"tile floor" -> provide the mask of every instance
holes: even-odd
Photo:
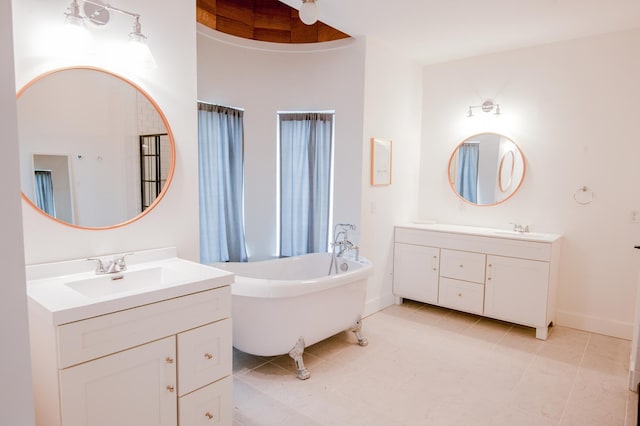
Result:
[[[364,319],[363,334],[370,340],[367,347],[359,347],[352,333],[344,332],[306,349],[304,360],[311,373],[311,379],[302,382],[294,377],[295,365],[288,355],[268,358],[253,356],[234,350],[234,426],[274,425],[291,426],[319,425],[366,426],[384,425],[467,426],[545,426],[549,425],[610,426],[636,426],[637,394],[627,390],[630,341],[618,339],[562,327],[554,327],[547,341],[535,340],[535,330],[406,300],[403,305],[395,305]]]

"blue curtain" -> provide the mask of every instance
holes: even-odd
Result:
[[[35,170],[35,181],[36,205],[43,211],[53,217],[56,217],[54,197],[51,171],[45,170]]]
[[[202,264],[223,261],[247,261],[244,227],[243,182],[243,111],[232,108],[202,103],[198,103],[199,190],[200,236],[200,255]]]
[[[280,129],[280,256],[292,256],[315,252],[326,252],[328,248],[331,190],[331,169],[333,118],[333,113],[281,113],[279,115]]]
[[[478,171],[479,149],[479,144],[465,144],[467,143],[461,145],[458,150],[458,163],[456,183],[456,189],[458,194],[470,202],[477,203]]]

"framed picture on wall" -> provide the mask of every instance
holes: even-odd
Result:
[[[391,184],[392,176],[392,143],[391,141],[375,138],[371,138],[371,186],[382,186]]]

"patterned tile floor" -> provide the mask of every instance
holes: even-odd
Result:
[[[554,326],[547,341],[537,340],[533,329],[409,301],[402,305],[394,305],[363,320],[363,334],[370,340],[367,347],[359,347],[352,333],[344,332],[305,349],[304,361],[312,376],[304,382],[295,378],[295,364],[288,355],[276,357],[257,357],[234,350],[234,426],[272,425],[293,426],[315,425],[366,426],[384,425],[467,426],[551,426],[635,426],[638,394],[627,390],[630,341]]]

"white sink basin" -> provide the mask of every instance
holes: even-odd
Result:
[[[508,230],[493,230],[488,233],[498,236],[505,237],[516,239],[532,241],[552,241],[558,238],[558,236],[553,234],[538,233],[532,232],[523,232]]]
[[[94,270],[95,263],[82,259],[27,266],[27,290],[30,305],[50,317],[53,325],[57,325],[164,300],[228,285],[233,282],[233,274],[213,267],[178,258],[175,247],[137,252],[126,258],[127,270],[120,273],[97,275]],[[109,260],[117,255],[103,256]]]
[[[487,233],[498,235],[511,236],[519,236],[524,237],[533,235],[533,236],[537,235],[529,232],[523,232],[507,230],[492,230]]]
[[[129,271],[119,273],[95,276],[91,278],[72,280],[63,284],[89,298],[96,298],[115,295],[122,293],[127,293],[142,289],[149,288],[162,282],[162,267],[151,267],[151,268]]]

